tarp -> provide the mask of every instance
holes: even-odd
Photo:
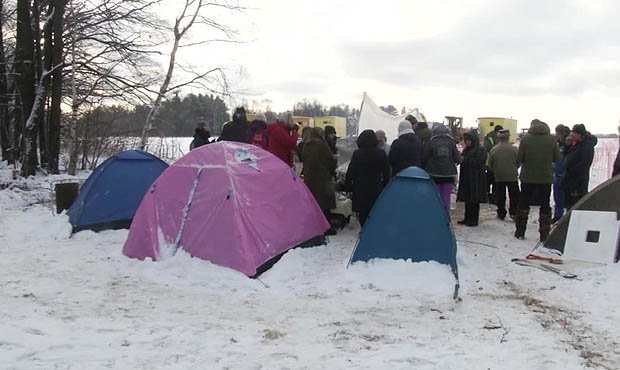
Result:
[[[122,251],[126,256],[143,259],[148,257],[157,260],[181,248],[193,256],[207,260],[218,265],[231,268],[253,277],[260,266],[272,258],[299,244],[324,233],[330,227],[314,198],[300,178],[282,161],[270,153],[252,145],[230,142],[220,142],[203,146],[190,152],[167,169],[153,185],[141,203]]]
[[[458,282],[458,270],[456,260],[456,243],[449,216],[445,209],[435,186],[426,172],[418,167],[410,167],[398,173],[382,193],[372,209],[368,219],[363,227],[359,240],[351,258],[351,262],[362,261],[368,261],[375,258],[412,260],[412,262],[431,261],[436,261],[450,266]]]
[[[389,144],[398,137],[398,124],[405,119],[408,115],[413,115],[419,121],[426,121],[425,117],[421,114],[417,108],[410,112],[399,116],[393,116],[381,110],[371,98],[365,93],[364,93],[359,120],[358,133],[360,133],[364,130],[371,129],[375,131],[382,130],[385,132]]]
[[[168,166],[164,161],[149,153],[137,150],[128,150],[114,155],[107,159],[97,167],[83,184],[77,197],[67,212],[74,232],[87,229],[98,231],[108,229],[128,228],[144,195],[153,183]]]

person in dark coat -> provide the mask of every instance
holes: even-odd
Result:
[[[612,173],[612,177],[616,176],[620,174],[620,148],[619,148],[614,164],[613,170]],[[618,132],[620,133],[620,125],[618,128]]]
[[[486,153],[484,149],[480,144],[480,140],[476,130],[472,130],[463,134],[463,136],[466,146],[462,154],[462,159],[460,167],[459,185],[457,195],[457,201],[465,202],[465,218],[457,223],[468,226],[477,226],[479,222],[480,203],[487,202],[487,194],[485,169]]]
[[[612,174],[612,178],[614,176],[620,175],[620,149],[619,149],[615,160]]]
[[[428,122],[421,122],[416,119],[413,115],[409,115],[404,119],[411,123],[412,128],[423,146],[431,138],[432,134],[431,130],[428,126]]]
[[[190,144],[190,150],[197,148],[210,143],[210,139],[211,135],[209,131],[207,130],[206,126],[206,122],[201,122],[195,130],[195,134],[194,134],[192,142]]]
[[[374,130],[364,130],[359,136],[357,140],[358,149],[354,151],[345,178],[345,190],[352,192],[353,196],[353,211],[358,212],[358,218],[362,228],[375,202],[390,179],[390,171],[387,156],[384,151],[377,146],[378,142]]]
[[[307,126],[302,129],[301,136],[301,141],[297,144],[296,149],[296,153],[299,160],[303,165],[303,148],[305,144],[309,139],[312,128],[308,126]]]
[[[253,145],[257,146],[265,150],[267,150],[268,145],[267,126],[266,118],[264,114],[258,113],[255,118],[250,124],[249,128],[250,138],[249,143]]]
[[[338,137],[337,139],[336,131],[334,127],[330,125],[326,125],[324,128],[325,138],[325,140],[328,145],[330,149],[334,155],[338,153],[337,147],[336,146]]]
[[[570,127],[561,124],[555,127],[555,135],[560,152],[560,160],[554,164],[554,178],[553,187],[554,209],[552,223],[557,222],[564,214],[566,208],[565,201],[565,196],[563,188],[560,184],[564,173],[564,162],[565,158],[568,153],[568,146],[567,139],[570,134]]]
[[[549,234],[551,227],[551,213],[550,200],[553,181],[553,166],[560,158],[559,148],[555,138],[551,135],[549,126],[544,122],[534,118],[527,133],[522,139],[518,149],[518,162],[521,167],[520,175],[521,185],[521,191],[515,223],[516,230],[514,236],[519,239],[524,239],[531,206],[540,206],[538,219],[540,241],[544,241]]]
[[[571,134],[573,141],[570,152],[566,155],[564,163],[564,170],[561,185],[564,190],[566,199],[566,207],[570,208],[585,195],[588,193],[589,175],[594,156],[594,148],[597,144],[597,138],[589,133],[583,124],[578,124],[573,127]]]
[[[498,137],[499,131],[503,130],[503,127],[500,125],[496,125],[493,130],[486,135],[484,139],[484,148],[488,156],[491,151],[495,145],[497,145],[499,141]],[[496,203],[495,191],[494,186],[495,181],[494,174],[487,166],[486,168],[486,172],[487,190],[489,201],[492,205]]]
[[[411,166],[421,166],[422,145],[413,130],[409,121],[405,120],[400,122],[398,128],[398,138],[394,140],[391,146],[389,156],[389,162],[392,168],[392,177],[402,170]]]
[[[304,166],[304,181],[320,207],[327,215],[331,209],[336,207],[335,187],[333,181],[333,177],[336,171],[337,163],[322,134],[322,130],[317,128],[313,128],[309,135],[309,139],[304,145],[302,154]]]
[[[450,134],[450,130],[444,124],[436,124],[431,131],[433,135],[429,140],[425,146],[422,158],[422,166],[429,175],[436,185],[445,207],[448,212],[450,211],[450,198],[457,173],[456,165],[461,162],[461,157],[456,146],[456,143]]]
[[[249,126],[247,121],[245,109],[243,107],[239,107],[235,109],[232,121],[225,124],[219,137],[217,141],[229,141],[245,143],[249,143]]]

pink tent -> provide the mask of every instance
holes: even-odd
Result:
[[[249,276],[255,275],[258,267],[270,259],[301,243],[324,233],[330,226],[304,183],[284,162],[266,151],[251,145],[228,142],[221,142],[203,146],[190,152],[164,171],[144,197],[133,220],[123,252],[126,256],[142,259],[149,257],[156,260],[181,248],[193,256],[208,260],[215,264],[237,270]]]

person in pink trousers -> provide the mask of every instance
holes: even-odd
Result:
[[[432,136],[425,144],[423,151],[422,163],[423,167],[437,186],[440,195],[445,207],[448,212],[450,211],[450,198],[457,173],[457,164],[461,162],[461,157],[456,146],[456,142],[450,134],[449,130],[444,124],[436,123],[432,129]]]

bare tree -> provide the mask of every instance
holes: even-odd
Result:
[[[6,17],[4,1],[0,0],[0,138],[1,156],[2,160],[8,161],[12,164],[12,156],[9,155],[11,146],[9,133],[8,96],[7,63],[5,51],[4,37],[4,29]]]
[[[75,174],[80,150],[83,146],[78,143],[85,140],[78,135],[89,131],[77,129],[78,119],[81,111],[86,111],[105,102],[121,102],[133,105],[150,101],[151,88],[159,78],[160,74],[152,57],[158,53],[156,48],[163,40],[161,21],[154,13],[154,7],[162,0],[111,0],[105,1],[71,0],[67,14],[65,51],[68,67],[65,71],[71,82],[68,90],[65,95],[70,101],[71,111],[67,141],[69,154],[68,173]]]
[[[203,0],[184,0],[183,6],[172,27],[173,41],[169,57],[167,69],[164,79],[159,88],[157,94],[153,100],[143,128],[140,142],[140,146],[143,150],[147,145],[148,135],[159,112],[163,100],[168,93],[185,86],[198,86],[203,89],[220,94],[225,94],[227,90],[225,74],[222,68],[216,67],[200,72],[188,67],[177,65],[177,54],[181,48],[196,46],[215,41],[222,42],[236,42],[236,31],[206,14],[213,9],[233,11],[240,11],[244,9],[238,3],[224,0],[207,1]],[[197,26],[202,26],[208,29],[201,34],[208,35],[209,31],[217,33],[215,38],[203,37],[198,40],[182,44],[182,41],[188,39],[190,30]],[[187,80],[171,86],[171,82],[175,71],[175,67],[179,67],[190,76]]]

